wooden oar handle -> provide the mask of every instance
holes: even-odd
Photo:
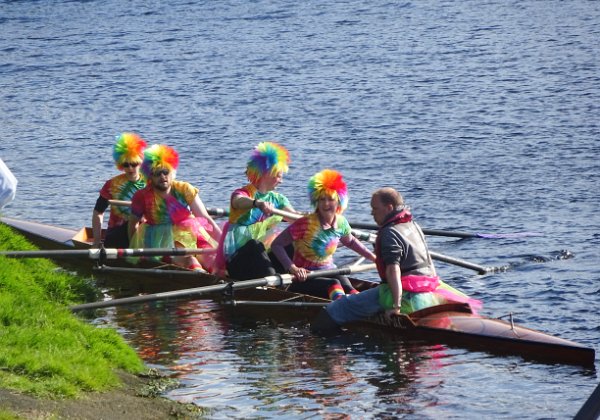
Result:
[[[109,204],[113,206],[122,206],[127,207],[131,206],[131,201],[117,200],[108,200]]]

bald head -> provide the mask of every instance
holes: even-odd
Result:
[[[404,201],[400,193],[394,189],[389,187],[385,187],[374,192],[371,199],[371,213],[376,223],[381,227],[389,215],[390,214],[404,205]]]
[[[392,205],[395,209],[400,207],[404,205],[404,200],[401,194],[393,188],[389,187],[384,187],[377,190],[373,193],[372,197],[376,197],[382,204],[387,205]]]

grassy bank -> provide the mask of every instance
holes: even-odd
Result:
[[[75,317],[67,308],[68,304],[79,303],[96,296],[96,290],[88,281],[60,270],[52,262],[42,259],[11,259],[0,256],[0,388],[11,389],[34,396],[48,398],[76,397],[83,392],[109,390],[122,385],[116,371],[139,373],[145,370],[143,363],[137,355],[114,330],[93,327]],[[29,242],[4,225],[0,224],[0,250],[22,250],[35,249]]]

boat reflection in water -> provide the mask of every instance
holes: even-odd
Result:
[[[415,400],[429,399],[427,405],[437,405],[437,398],[428,393],[421,396],[419,390],[422,386],[437,387],[443,380],[441,376],[430,376],[442,366],[448,349],[444,346],[402,341],[389,335],[373,336],[350,332],[335,338],[318,337],[311,334],[305,321],[287,322],[283,324],[232,315],[208,299],[151,303],[108,310],[103,321],[115,324],[148,365],[179,380],[181,387],[167,391],[166,396],[177,401],[190,403],[233,416],[288,414],[322,414],[346,416],[350,413],[370,413],[375,399],[389,408],[381,414],[395,415],[412,413]]]

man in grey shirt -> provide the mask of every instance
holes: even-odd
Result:
[[[410,302],[403,302],[403,284],[411,296],[435,290],[439,284],[433,263],[430,257],[422,230],[413,220],[409,209],[405,207],[401,194],[392,188],[386,187],[378,190],[372,195],[371,204],[373,218],[380,228],[375,245],[377,269],[382,282],[379,286],[354,295],[348,295],[331,303],[320,313],[311,326],[314,333],[328,333],[349,322],[366,318],[380,312],[385,312],[387,316],[398,315],[402,312],[409,312],[418,308],[413,307]]]

